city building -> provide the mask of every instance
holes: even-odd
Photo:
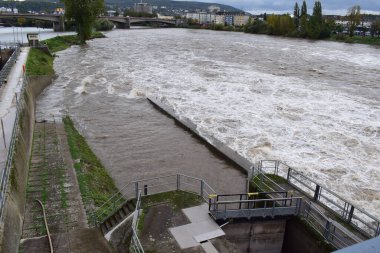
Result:
[[[147,3],[143,3],[142,2],[138,3],[135,3],[133,9],[135,12],[140,13],[147,13],[151,14],[153,13],[152,10],[152,6]]]

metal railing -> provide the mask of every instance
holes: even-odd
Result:
[[[303,216],[304,220],[311,226],[324,238],[335,247],[339,249],[347,247],[363,241],[363,240],[355,235],[346,228],[337,222],[327,217],[320,211],[314,205],[312,202],[307,202]]]
[[[5,165],[2,169],[1,175],[0,186],[0,225],[3,221],[4,217],[4,208],[7,191],[9,183],[10,170],[12,165],[13,158],[16,140],[19,133],[19,122],[20,114],[24,108],[24,96],[25,88],[27,84],[27,80],[24,75],[24,77],[22,80],[21,87],[20,96],[18,96],[16,108],[16,114],[15,118],[9,146],[7,152],[7,156],[6,160]]]
[[[141,201],[142,197],[155,194],[179,190],[199,195],[206,203],[208,200],[210,195],[215,195],[216,192],[202,179],[181,174],[175,174],[173,175],[163,176],[135,181],[127,184],[119,191],[113,195],[101,206],[91,214],[94,220],[93,224],[95,226],[101,223],[118,210],[129,200],[136,199],[136,205],[133,216],[132,227],[132,235],[130,247],[130,252],[141,253],[145,253],[138,237],[138,226],[141,213]]]
[[[215,191],[202,179],[181,174],[176,174],[172,175],[164,176],[135,181],[127,184],[119,191],[110,197],[104,204],[94,211],[92,216],[94,226],[101,223],[108,217],[121,208],[127,201],[138,198],[140,191],[143,196],[166,192],[170,191],[179,190],[196,194],[203,198],[207,202],[210,194],[215,194]]]
[[[140,218],[141,212],[141,192],[139,192],[136,204],[136,206],[133,217],[132,226],[132,234],[130,246],[130,252],[139,253],[144,253],[144,250],[138,236],[137,230],[138,232],[138,226]]]
[[[375,237],[380,235],[380,220],[375,217],[364,210],[359,208],[332,191],[324,187],[319,183],[300,172],[279,161],[273,160],[264,160],[259,163],[258,169],[254,169],[253,176],[260,176],[264,174],[273,174],[286,179],[287,183],[304,193],[314,201],[328,208],[336,214],[340,218],[354,227],[364,235],[368,237]],[[272,180],[272,185],[277,184]],[[268,180],[268,176],[264,179]],[[281,188],[277,188],[283,190],[282,186]]]
[[[13,45],[14,47],[14,51],[6,63],[3,67],[0,72],[0,88],[5,83],[12,68],[20,52],[20,47],[17,45]]]
[[[261,218],[269,217],[297,215],[300,213],[302,201],[302,197],[287,197],[287,192],[265,192],[260,194],[268,195],[275,194],[283,194],[284,197],[280,198],[248,199],[252,196],[258,196],[260,193],[239,194],[217,195],[209,199],[209,210],[212,216],[217,220],[219,219],[242,218],[263,217]]]

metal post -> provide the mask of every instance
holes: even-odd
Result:
[[[290,180],[291,170],[292,170],[289,166],[287,176],[287,182],[291,181]]]
[[[144,195],[148,195],[148,185],[144,185]]]
[[[3,120],[1,119],[2,132],[3,138],[5,149],[7,149],[5,135],[4,129]]]
[[[138,199],[139,191],[138,182],[135,182],[135,198]]]
[[[278,175],[278,173],[279,161],[275,161],[275,175]]]
[[[204,188],[203,190],[204,186],[204,182],[205,181],[201,180],[201,196],[203,199],[203,194]]]
[[[241,204],[242,198],[242,194],[240,194],[240,200],[239,205],[239,209],[241,209]]]
[[[180,176],[181,175],[177,174],[177,191],[180,190]]]
[[[319,197],[320,187],[317,183],[316,188],[314,194],[313,200],[316,202],[317,200],[318,202]]]
[[[352,204],[348,217],[348,222],[352,222],[351,221],[353,217],[354,210],[354,206]]]
[[[328,220],[326,222],[324,236],[327,240],[328,241],[329,241],[330,229],[331,222]]]
[[[211,211],[211,198],[209,196],[209,211]]]

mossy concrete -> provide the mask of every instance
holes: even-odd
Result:
[[[35,121],[35,109],[36,99],[47,86],[51,83],[54,76],[50,75],[48,76],[32,76],[28,77],[28,84],[23,95],[25,100],[25,104],[20,114],[20,129],[15,146],[15,152],[13,156],[13,160],[10,177],[10,183],[7,190],[4,211],[4,223],[1,224],[0,231],[0,252],[17,252],[19,245],[22,230],[23,220],[25,209],[27,178],[29,166],[29,159],[31,151],[34,125]]]

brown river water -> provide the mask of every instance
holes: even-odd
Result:
[[[189,132],[180,127],[170,118],[153,107],[146,99],[146,95],[158,96],[180,115],[189,119],[195,123],[199,132],[211,135],[254,163],[262,159],[278,159],[304,172],[319,182],[360,206],[365,206],[373,214],[380,216],[380,168],[380,49],[375,47],[322,41],[313,41],[215,31],[174,29],[133,29],[129,30],[117,30],[107,33],[107,38],[94,40],[82,47],[75,46],[59,53],[54,63],[58,77],[39,99],[37,117],[41,120],[60,116],[66,113],[70,115],[95,152],[107,168],[119,187],[135,179],[177,172],[203,178],[219,192],[241,192],[245,190],[245,174],[210,150]]]

